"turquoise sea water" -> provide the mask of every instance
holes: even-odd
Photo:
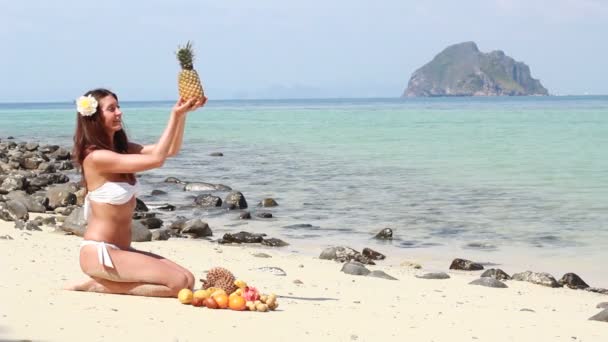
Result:
[[[439,268],[455,256],[504,264],[513,271],[522,271],[521,267],[542,268],[532,270],[560,272],[573,271],[608,287],[608,274],[600,266],[607,259],[608,227],[608,97],[583,97],[455,98],[240,101],[211,101],[204,109],[189,115],[182,153],[162,168],[140,175],[145,186],[143,199],[152,206],[168,203],[184,206],[192,202],[191,194],[163,181],[168,175],[191,181],[221,183],[243,192],[254,212],[263,211],[254,205],[265,197],[274,197],[280,206],[269,210],[275,217],[269,220],[238,221],[236,213],[184,209],[163,215],[168,219],[175,215],[200,216],[209,222],[216,235],[229,231],[247,230],[265,233],[291,242],[291,250],[318,254],[320,247],[340,243],[356,248],[369,247],[385,252],[396,263],[407,258],[422,260]],[[11,134],[18,141],[33,140],[70,146],[76,113],[70,104],[0,104],[0,140]],[[167,102],[123,102],[124,119],[130,139],[143,143],[152,143],[160,136],[172,104]],[[396,239],[390,244],[381,244],[369,238],[383,227],[393,227]],[[153,188],[172,191],[165,197],[147,196]],[[224,157],[209,157],[210,152],[224,152]],[[288,226],[307,223],[310,227]]]

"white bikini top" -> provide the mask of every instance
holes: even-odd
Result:
[[[97,202],[118,205],[124,204],[131,200],[137,193],[139,189],[139,185],[137,181],[133,186],[127,182],[107,182],[98,188],[87,193],[84,202],[84,214],[85,220],[88,220],[88,216],[90,211],[90,200]]]

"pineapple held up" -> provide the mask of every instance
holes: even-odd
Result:
[[[193,98],[198,99],[202,99],[204,95],[202,86],[197,72],[193,67],[194,54],[192,48],[192,44],[188,41],[185,46],[179,46],[176,55],[182,69],[178,76],[178,82],[179,94],[185,101]]]

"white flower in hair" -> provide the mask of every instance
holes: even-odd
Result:
[[[77,107],[78,114],[79,113],[84,116],[91,116],[96,112],[98,104],[97,100],[91,95],[87,95],[89,96],[83,96],[79,97],[76,101]]]

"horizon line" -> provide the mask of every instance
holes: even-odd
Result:
[[[212,100],[210,101],[286,101],[309,100],[345,100],[368,99],[420,99],[443,98],[470,98],[474,99],[483,98],[507,98],[550,97],[589,97],[608,96],[608,94],[550,94],[545,96],[536,96],[532,95],[526,96],[435,96],[425,97],[427,96],[409,97],[398,96],[394,97],[313,97],[291,98],[223,98]],[[72,104],[76,100],[66,101],[60,101],[52,100],[54,101],[8,102],[0,101],[0,105],[29,104]],[[138,99],[136,100],[120,100],[124,103],[149,102],[161,103],[177,101],[175,99],[153,100],[148,100]]]

